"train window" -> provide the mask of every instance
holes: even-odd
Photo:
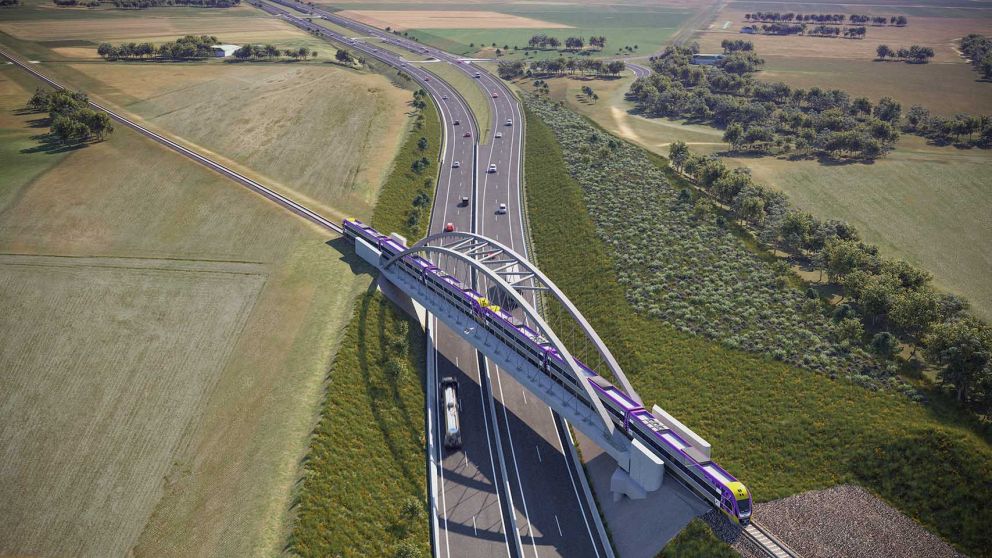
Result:
[[[748,500],[738,500],[737,503],[740,514],[745,516],[750,514],[751,508],[751,502],[748,498]]]

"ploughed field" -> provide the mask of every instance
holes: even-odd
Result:
[[[108,141],[73,149],[44,144],[44,115],[19,113],[38,83],[12,65],[0,66],[0,323],[7,334],[0,342],[0,383],[11,388],[0,391],[0,451],[19,456],[0,465],[0,555],[272,555],[282,550],[291,520],[292,490],[322,394],[322,384],[356,297],[369,278],[354,275],[351,249],[326,242],[330,236],[255,194],[119,125]],[[381,77],[317,64],[115,64],[98,61],[85,64],[28,35],[11,36],[10,27],[28,21],[67,25],[80,18],[99,18],[104,28],[84,41],[119,40],[111,29],[145,26],[128,37],[173,39],[190,31],[217,34],[226,43],[224,21],[240,21],[256,42],[309,41],[312,37],[254,14],[258,10],[61,11],[38,4],[3,12],[19,14],[0,23],[0,44],[43,62],[39,68],[161,131],[203,150],[329,213],[368,217],[406,128],[409,95]],[[180,20],[194,13],[197,27]]]

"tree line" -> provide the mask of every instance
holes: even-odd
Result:
[[[0,7],[10,7],[17,6],[21,4],[21,0],[0,0]]]
[[[759,81],[751,74],[764,63],[753,50],[728,50],[726,56],[714,66],[691,65],[692,56],[699,50],[695,44],[688,47],[668,47],[664,53],[651,61],[655,74],[634,81],[627,95],[645,115],[682,118],[726,129],[725,139],[733,149],[762,153],[789,153],[793,156],[843,158],[875,160],[891,150],[898,138],[900,130],[927,138],[936,143],[961,142],[967,135],[967,144],[980,147],[992,147],[992,118],[961,114],[950,119],[933,116],[923,107],[913,106],[904,118],[901,104],[887,96],[874,103],[865,97],[853,98],[842,89],[793,88],[784,83]]]
[[[844,27],[822,24],[810,26],[804,23],[795,24],[775,22],[773,23],[755,24],[743,28],[742,31],[754,33],[759,33],[770,35],[800,35],[824,37],[841,37],[855,39],[864,39],[867,32],[866,26]]]
[[[988,80],[992,80],[992,39],[976,34],[970,34],[962,39],[961,46],[961,51],[965,55],[976,70],[982,73],[983,77]]]
[[[84,93],[61,90],[49,91],[38,89],[27,103],[28,110],[35,112],[49,112],[50,135],[60,143],[66,145],[78,144],[90,140],[103,140],[114,131],[112,122],[108,115],[104,112],[91,109],[88,104],[88,98]]]
[[[892,360],[899,351],[901,340],[913,346],[912,358],[922,346],[924,359],[940,369],[939,381],[953,389],[956,400],[982,415],[992,412],[992,327],[968,313],[968,302],[959,297],[935,290],[929,273],[906,262],[882,257],[876,247],[864,242],[855,228],[841,221],[821,221],[809,214],[790,207],[785,195],[755,183],[747,169],[729,169],[717,157],[694,155],[683,141],[670,145],[669,160],[673,168],[688,178],[708,195],[694,199],[686,190],[679,197],[680,203],[694,203],[693,212],[699,219],[714,211],[716,202],[766,249],[778,249],[806,261],[832,284],[843,288],[843,300],[832,311],[835,339],[850,346],[862,345],[883,359]],[[812,289],[807,294],[812,299],[819,297]]]
[[[635,81],[628,94],[642,112],[650,116],[678,117],[726,128],[725,138],[733,149],[764,153],[794,153],[801,156],[839,157],[871,160],[880,157],[893,146],[899,136],[894,127],[900,116],[901,106],[892,99],[884,98],[875,106],[866,98],[851,99],[843,90],[794,89],[785,84],[757,81],[751,74],[764,62],[751,50],[730,51],[714,66],[692,65],[691,61],[698,48],[694,45],[690,47],[668,47],[662,55],[652,60],[653,74]]]
[[[623,61],[608,61],[559,57],[558,59],[540,60],[534,60],[528,64],[522,61],[499,61],[497,69],[498,75],[502,78],[507,80],[521,77],[573,75],[578,72],[583,75],[604,76],[617,76],[627,68]]]
[[[174,41],[167,42],[157,47],[149,42],[140,43],[128,42],[115,46],[109,43],[101,43],[98,47],[97,51],[100,56],[109,61],[122,60],[150,59],[177,60],[203,59],[213,56],[212,46],[220,43],[215,36],[201,35],[187,35]]]
[[[586,40],[582,37],[567,37],[563,42],[558,38],[544,34],[535,34],[528,41],[528,46],[532,48],[551,49],[557,49],[564,44],[566,50],[573,51],[577,51],[583,49],[586,44]],[[600,50],[605,49],[606,39],[604,36],[593,36],[588,38],[588,43],[591,47],[595,47]]]
[[[869,24],[875,26],[882,26],[886,25],[903,26],[908,25],[908,19],[904,16],[874,16],[855,14],[848,16],[841,14],[805,14],[790,12],[755,12],[745,14],[744,19],[751,22],[777,22],[818,23],[840,25],[846,20],[853,24]]]
[[[194,7],[217,8],[227,8],[240,5],[240,0],[112,0],[115,7],[130,9],[143,9],[153,7],[171,7],[175,6]]]
[[[893,49],[883,43],[876,48],[877,59],[883,61],[888,58],[902,60],[908,63],[926,64],[936,54],[932,48],[918,45],[913,45],[909,48],[903,48]]]
[[[232,56],[239,60],[273,60],[282,57],[291,58],[295,60],[314,58],[318,57],[318,52],[307,47],[300,47],[297,49],[285,49],[281,50],[276,46],[269,44],[245,44],[235,50]]]

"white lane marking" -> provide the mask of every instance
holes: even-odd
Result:
[[[541,455],[540,450],[538,445],[535,445],[535,447],[539,461],[543,463],[543,460]]]
[[[444,522],[445,546],[448,558],[450,558],[450,540],[448,528],[448,516],[446,506],[446,493],[444,481],[443,446],[442,429],[439,422],[438,435],[438,459],[441,482],[442,505]],[[435,356],[434,361],[434,377],[436,380],[437,374],[438,350],[435,338],[434,347]],[[433,388],[435,391],[435,402],[440,401],[440,386],[435,382]],[[437,330],[437,318],[433,316],[432,336]],[[435,403],[435,407],[431,412],[437,412],[438,421],[440,421],[440,411]]]
[[[490,364],[495,367],[496,376],[499,389],[505,423],[507,426],[507,432],[511,455],[514,464],[515,474],[519,488],[524,510],[524,515],[529,529],[531,525],[525,492],[520,475],[519,465],[516,459],[513,439],[506,404],[506,399],[503,391],[499,367],[496,367],[494,363]],[[539,556],[533,534],[531,534],[531,540],[535,558]]]
[[[568,458],[565,454],[565,448],[556,424],[554,429],[562,452],[563,459],[566,461],[565,466],[569,475],[577,501],[582,502],[580,498],[571,468],[567,462]],[[582,516],[594,550],[596,554],[597,558],[599,557],[598,547],[595,543],[595,539],[592,532],[584,510],[582,510]],[[563,426],[569,439],[569,443],[573,443],[570,432],[567,428],[567,422]],[[554,415],[549,405],[548,410],[554,422]]]
[[[555,517],[556,523],[559,533],[560,536],[563,537],[563,534],[557,514],[555,514]]]
[[[495,478],[495,465],[493,455],[493,450],[491,441],[489,421],[488,413],[485,412],[485,394],[483,389],[481,389],[482,384],[481,379],[482,370],[479,370],[480,380],[480,399],[486,434],[486,439],[490,457],[491,469]],[[500,521],[504,534],[506,534],[506,530],[502,515],[501,500],[498,489],[496,492]],[[512,495],[509,491],[509,484],[507,480],[506,484],[507,494],[509,500],[511,513],[513,513],[512,499]],[[505,536],[506,549],[508,558],[510,558],[511,554],[509,544],[509,537]],[[493,418],[495,419],[495,412]]]
[[[522,388],[522,392],[523,398],[525,404],[528,404],[526,393],[526,389],[524,388]]]
[[[477,536],[476,517],[474,514],[472,520],[473,524],[473,528],[474,534],[475,535]]]

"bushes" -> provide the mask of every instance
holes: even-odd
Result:
[[[129,42],[114,46],[109,43],[101,43],[98,47],[97,51],[100,56],[109,61],[154,58],[165,60],[181,60],[204,59],[213,56],[212,46],[219,43],[216,37],[205,35],[186,35],[174,41],[164,43],[157,48],[150,42],[140,43]]]
[[[956,408],[936,404],[926,407],[912,403],[903,395],[885,390],[865,390],[854,383],[876,388],[882,382],[869,376],[852,375],[850,382],[833,381],[823,375],[807,373],[768,358],[731,349],[696,335],[685,334],[657,319],[648,318],[634,310],[617,278],[614,250],[597,234],[597,227],[586,208],[582,186],[571,177],[563,154],[551,129],[532,111],[527,111],[526,198],[536,256],[542,270],[569,296],[610,348],[645,402],[659,404],[712,443],[715,459],[746,484],[758,502],[860,480],[869,488],[890,497],[883,484],[914,485],[913,499],[892,499],[902,510],[964,546],[969,553],[986,556],[992,546],[992,531],[971,531],[972,538],[957,539],[953,525],[973,521],[949,507],[939,519],[922,511],[943,502],[943,483],[929,483],[896,460],[896,454],[879,457],[880,470],[865,462],[865,455],[897,443],[909,449],[915,444],[914,433],[932,430],[947,432],[948,454],[970,456],[975,462],[966,466],[973,474],[954,478],[960,482],[957,494],[985,494],[992,483],[990,445],[970,432],[977,426]],[[934,456],[926,473],[934,475],[956,463]],[[686,270],[685,279],[690,281],[698,270]],[[820,356],[811,353],[808,357],[814,363]],[[837,321],[845,317],[840,309]]]
[[[678,193],[668,182],[663,172],[641,150],[621,142],[610,142],[605,135],[580,117],[551,103],[531,97],[527,107],[546,122],[562,145],[568,171],[580,183],[598,236],[613,250],[616,261],[615,273],[631,305],[642,314],[671,324],[682,331],[704,335],[744,350],[763,353],[784,361],[824,372],[846,375],[857,373],[882,374],[882,370],[862,350],[846,350],[832,339],[832,325],[817,304],[810,308],[802,291],[781,285],[790,283],[787,270],[771,264],[749,250],[732,231],[722,227],[706,212],[678,200]]]

